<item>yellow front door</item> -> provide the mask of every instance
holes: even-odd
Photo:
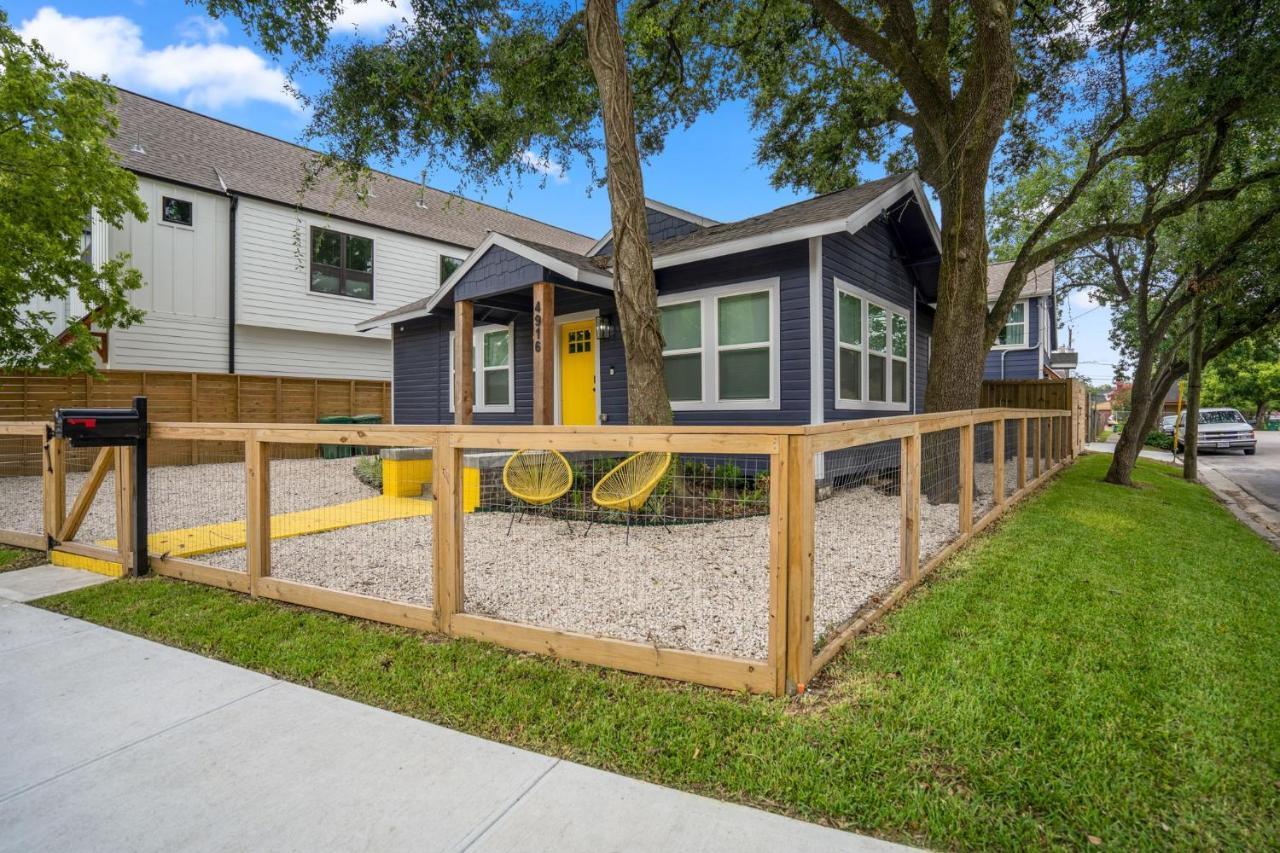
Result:
[[[568,425],[589,425],[597,423],[596,384],[595,319],[563,324],[560,328],[560,399],[561,423]]]

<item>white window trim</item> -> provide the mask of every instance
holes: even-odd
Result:
[[[915,332],[912,309],[892,303],[837,278],[834,282],[833,302],[832,349],[834,361],[834,384],[833,389],[834,407],[838,410],[862,410],[908,412],[912,410],[913,378],[911,369]],[[861,363],[860,389],[864,399],[856,400],[840,397],[840,380],[839,297],[840,291],[861,300],[861,340],[857,350],[862,354]],[[877,401],[865,399],[869,391],[870,358],[872,351],[869,346],[870,327],[868,320],[868,308],[871,304],[886,311],[886,352],[874,354],[881,355],[886,359],[885,389],[887,398],[892,396],[892,365],[895,361],[904,363],[906,369],[905,402]],[[892,318],[895,314],[903,317],[907,324],[907,356],[901,357],[892,354]]]
[[[514,381],[515,341],[514,322],[507,324],[487,324],[473,328],[473,386],[474,390],[473,413],[514,413],[515,409]],[[509,335],[508,364],[508,404],[488,405],[482,402],[484,383],[477,380],[485,368],[482,363],[483,353],[482,342],[485,334],[506,329]],[[455,410],[454,365],[456,332],[450,330],[448,340],[449,355],[448,360],[448,411],[453,414]]]
[[[1029,330],[1030,326],[1029,305],[1029,300],[1020,300],[1015,302],[1013,307],[1015,308],[1019,305],[1023,306],[1023,344],[1005,344],[993,343],[992,350],[1023,350],[1031,348]],[[1007,321],[1001,328],[1001,333],[1009,324]],[[997,335],[997,342],[1000,336]],[[1009,309],[1012,313],[1013,308]]]
[[[658,298],[658,307],[697,301],[701,304],[702,399],[695,401],[671,401],[672,411],[780,410],[780,277],[764,279],[664,295]],[[721,400],[719,389],[719,352],[761,348],[761,344],[720,345],[718,341],[718,301],[722,298],[757,292],[768,292],[770,296],[769,339],[769,376],[770,392],[767,398],[744,400]],[[688,354],[700,350],[684,349],[663,354]]]

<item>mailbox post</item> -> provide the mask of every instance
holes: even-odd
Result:
[[[71,447],[107,447],[124,446],[133,447],[133,485],[134,545],[133,574],[140,576],[148,572],[147,444],[148,432],[147,397],[134,397],[133,408],[103,408],[57,409],[54,414],[54,433],[56,437],[66,439]],[[123,476],[125,472],[117,471],[117,476]]]

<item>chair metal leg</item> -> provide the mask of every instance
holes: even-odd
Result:
[[[631,513],[629,510],[626,514],[626,532],[624,545],[629,545],[629,537],[631,526]]]

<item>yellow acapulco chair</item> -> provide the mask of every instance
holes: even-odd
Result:
[[[623,512],[626,518],[627,529],[626,540],[628,545],[632,515],[645,507],[653,491],[670,466],[672,458],[671,452],[644,451],[632,454],[607,473],[592,489],[592,501],[602,508]],[[669,533],[665,520],[657,516]],[[589,535],[591,525],[586,529]]]
[[[520,513],[521,517],[529,506],[538,507],[548,505],[568,492],[573,483],[573,474],[570,464],[562,454],[555,450],[530,450],[522,449],[513,454],[504,464],[502,477],[504,486],[509,493],[523,503]],[[513,512],[508,530],[510,536],[517,515]],[[571,533],[572,528],[566,518]]]

